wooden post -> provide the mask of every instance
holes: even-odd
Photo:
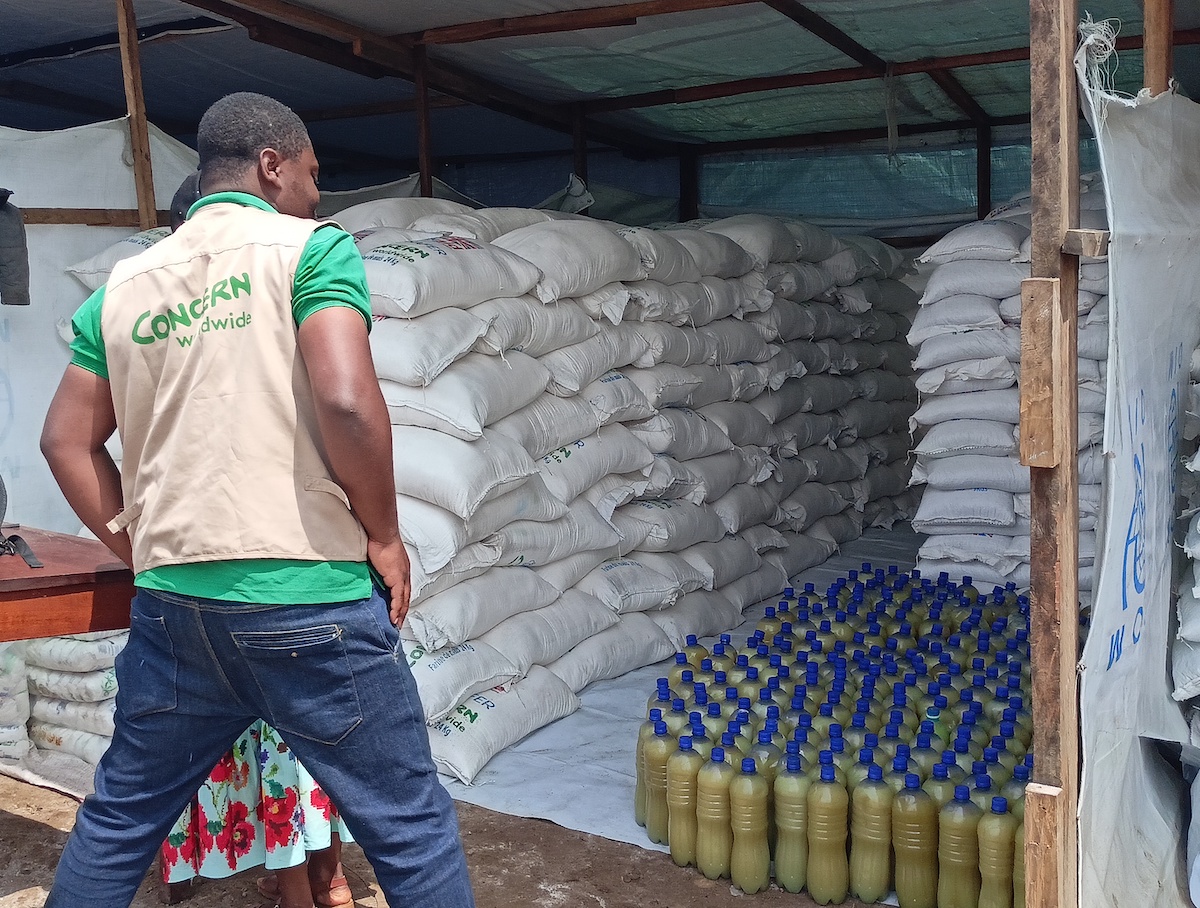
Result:
[[[1032,280],[1022,287],[1021,461],[1031,467],[1031,632],[1036,800],[1036,821],[1026,827],[1027,905],[1031,908],[1076,908],[1078,904],[1078,851],[1077,820],[1080,759],[1080,724],[1078,694],[1078,573],[1077,350],[1078,258],[1062,251],[1067,232],[1078,225],[1078,103],[1073,58],[1078,18],[1077,0],[1030,0],[1032,173]]]
[[[421,197],[433,197],[433,170],[428,79],[428,63],[427,50],[424,45],[418,45],[413,48],[414,66],[414,84],[416,96],[418,159],[420,191]]]
[[[574,173],[582,181],[586,183],[588,179],[588,144],[585,115],[582,105],[577,104],[574,109],[573,116],[573,139]]]
[[[991,211],[992,205],[991,183],[992,179],[992,130],[990,125],[980,124],[976,129],[977,157],[977,218],[981,220]]]
[[[142,84],[136,18],[132,0],[117,0],[117,17],[123,76],[129,125],[140,230],[145,230],[157,225],[157,218],[151,160],[150,144]]]
[[[1144,84],[1154,95],[1168,90],[1173,71],[1173,36],[1174,0],[1144,0]]]
[[[684,152],[679,159],[679,175],[680,183],[679,206],[679,220],[684,221],[692,220],[699,217],[699,171],[700,167],[698,154],[694,152]]]

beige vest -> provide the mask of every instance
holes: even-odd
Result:
[[[180,229],[145,252],[116,264],[106,290],[101,322],[115,412],[123,449],[122,480],[125,509],[109,525],[113,531],[127,525],[132,539],[135,572],[173,564],[257,558],[364,562],[367,538],[342,489],[333,482],[320,441],[308,375],[299,352],[292,310],[292,283],[302,251],[316,223],[233,203],[212,203],[199,210]]]

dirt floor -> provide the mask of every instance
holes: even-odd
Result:
[[[459,818],[478,908],[583,908],[594,905],[603,908],[722,908],[784,905],[806,908],[815,904],[805,895],[794,895],[775,889],[749,897],[724,882],[710,882],[693,869],[676,867],[667,855],[565,829],[545,821],[518,818],[459,803]],[[0,908],[41,908],[77,804],[68,797],[0,776]],[[225,880],[201,882],[182,908],[267,908],[254,887],[255,872],[247,872]],[[344,866],[359,908],[385,908],[386,903],[375,885],[372,872],[357,846],[346,846]],[[137,908],[152,908],[161,904],[155,873],[150,872],[133,904]],[[863,908],[862,903],[847,900],[848,908]]]

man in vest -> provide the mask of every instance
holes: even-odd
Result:
[[[436,778],[419,698],[396,633],[409,605],[409,564],[398,532],[388,416],[371,362],[369,301],[361,259],[348,233],[315,221],[318,165],[306,129],[292,110],[265,96],[237,92],[213,104],[199,125],[200,195],[179,230],[138,256],[117,263],[108,282],[75,314],[73,356],[47,415],[41,447],[64,494],[82,521],[136,573],[129,642],[117,661],[118,692],[113,743],[96,770],[96,792],[81,805],[46,904],[51,908],[128,906],[167,831],[217,760],[255,718],[272,724],[335,803],[370,861],[390,906],[473,906],[453,804]],[[115,428],[124,454],[119,472],[103,446]]]

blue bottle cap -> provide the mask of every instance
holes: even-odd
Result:
[[[822,765],[820,777],[822,782],[828,783],[836,781],[836,769],[831,765]]]
[[[823,765],[832,765],[833,761],[833,753],[829,750],[823,750],[819,752],[818,758],[818,762]]]
[[[737,706],[739,710],[749,710],[751,705],[750,699],[746,697],[739,697],[737,701]]]
[[[648,718],[650,722],[655,723],[662,720],[662,710],[659,708],[651,708]]]
[[[737,706],[738,696],[738,692],[736,687],[725,687],[725,697],[727,701],[733,701]]]
[[[785,742],[785,754],[799,754],[799,742],[794,739]]]
[[[985,773],[985,774],[975,776],[975,789],[982,791],[988,791],[992,788],[990,776]]]
[[[786,759],[786,767],[788,772],[793,773],[799,773],[801,766],[801,759],[799,755],[789,754]]]
[[[970,790],[968,786],[964,785],[956,785],[954,791],[954,800],[957,802],[966,802],[970,800]]]
[[[883,772],[882,768],[872,762],[867,770],[869,780],[874,781],[881,781],[883,777]]]
[[[938,763],[933,766],[932,773],[932,777],[940,781],[948,779],[949,771],[948,773],[949,767],[944,763]]]
[[[677,652],[674,657],[676,665],[683,665],[687,664],[687,657],[685,653],[681,652]]]
[[[724,748],[720,746],[717,746],[712,748],[710,756],[712,762],[717,763],[723,763],[725,760],[725,752]]]
[[[1022,763],[1015,765],[1013,772],[1013,778],[1022,783],[1028,782],[1030,774],[1029,767]]]
[[[864,737],[864,742],[865,746],[872,748],[878,747],[878,735],[874,733],[868,732]]]
[[[722,733],[721,740],[721,746],[731,748],[735,745],[736,732],[725,731],[727,732]]]
[[[873,762],[873,756],[874,752],[872,748],[866,747],[860,748],[858,762],[865,764],[869,764]]]
[[[679,738],[678,746],[680,751],[692,751],[692,737],[685,735]]]
[[[755,759],[747,757],[742,760],[741,768],[743,773],[752,774],[755,772],[756,768]]]
[[[686,635],[685,642],[687,646],[693,646],[697,645],[698,641],[697,635]]]
[[[905,777],[905,790],[911,790],[920,789],[921,785],[921,781],[919,775],[912,773],[908,773]]]
[[[693,683],[694,674],[691,669],[686,669],[681,672],[681,683],[689,685]]]
[[[710,702],[707,706],[707,715],[710,717],[721,717],[721,705],[715,702]]]
[[[906,759],[910,757],[911,753],[911,747],[906,743],[902,743],[897,745],[895,752],[896,755],[905,757]]]
[[[770,744],[772,739],[771,733],[765,729],[761,729],[758,733],[757,740],[759,744]]]
[[[898,755],[893,759],[893,763],[892,767],[894,772],[906,772],[908,767],[908,758],[905,756]]]
[[[1007,799],[1000,796],[992,797],[991,806],[992,813],[997,814],[1004,814],[1008,812],[1008,806]]]
[[[671,707],[673,711],[679,712],[684,711],[685,706],[683,698],[676,698],[672,700]]]
[[[665,722],[660,721],[655,724],[654,731],[657,736],[663,736],[668,733],[667,726]]]

